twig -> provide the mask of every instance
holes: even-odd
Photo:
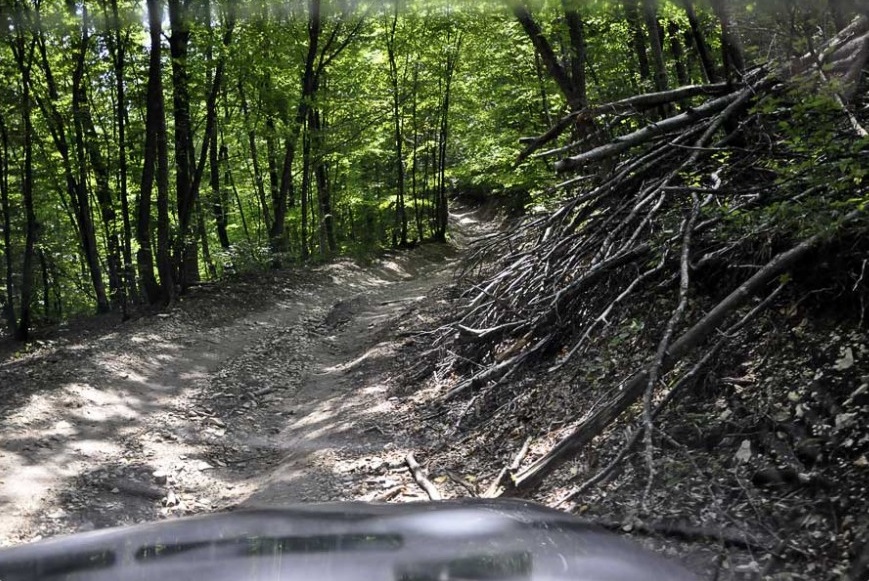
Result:
[[[719,341],[698,360],[689,372],[682,376],[653,411],[652,416],[654,420],[665,408],[683,392],[686,386],[693,383],[699,374],[706,366],[723,348],[732,338],[772,302],[784,288],[786,284],[780,284],[771,293],[752,309],[736,323],[721,333]],[[645,422],[629,436],[628,440],[613,460],[596,474],[559,500],[555,507],[560,506],[567,502],[571,501],[608,477],[634,447],[645,430]]]
[[[652,397],[661,372],[668,349],[676,328],[681,322],[687,307],[687,298],[690,280],[689,269],[691,246],[691,238],[700,208],[699,198],[696,193],[692,193],[692,208],[690,217],[685,222],[680,265],[680,281],[678,305],[669,320],[665,332],[660,341],[654,362],[649,371],[649,376],[643,400],[643,410],[645,438],[646,461],[648,472],[648,478],[643,499],[644,505],[651,491],[655,475],[654,458]]]
[[[410,470],[413,477],[416,482],[427,494],[431,500],[442,500],[442,495],[435,486],[428,478],[424,470],[415,459],[412,452],[407,454],[407,456],[405,461]]]
[[[519,451],[514,458],[509,467],[503,467],[496,478],[482,497],[486,498],[494,498],[499,496],[499,491],[502,483],[507,474],[517,471],[530,449],[532,437],[527,437]]]

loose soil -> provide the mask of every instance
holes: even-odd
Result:
[[[410,500],[424,497],[402,463],[415,442],[395,434],[405,430],[397,399],[385,387],[397,370],[391,357],[411,336],[403,326],[422,323],[413,313],[417,304],[427,301],[431,289],[448,284],[467,238],[479,232],[479,221],[468,212],[451,216],[456,233],[451,244],[433,244],[386,255],[364,266],[345,259],[322,267],[258,275],[226,284],[199,287],[169,311],[123,323],[105,317],[70,323],[23,352],[11,354],[0,362],[0,518],[0,547],[64,533],[240,507],[349,499]]]

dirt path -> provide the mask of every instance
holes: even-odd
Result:
[[[84,331],[45,343],[33,352],[0,363],[0,515],[0,545],[13,544],[49,535],[235,507],[333,499],[419,497],[399,464],[409,442],[396,442],[391,429],[400,422],[383,381],[394,371],[390,356],[402,342],[397,316],[424,299],[433,288],[448,282],[459,251],[443,244],[389,256],[364,269],[345,260],[314,270],[272,276],[266,289],[261,282],[206,289],[171,312],[95,332]],[[464,237],[478,225],[470,214],[452,217]]]

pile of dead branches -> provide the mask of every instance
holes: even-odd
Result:
[[[869,54],[869,19],[863,17],[829,41],[816,52],[790,64],[771,63],[748,70],[738,83],[687,87],[625,99],[569,114],[544,135],[530,140],[522,158],[560,158],[553,168],[565,177],[549,194],[563,193],[555,210],[529,219],[508,232],[482,243],[477,253],[480,271],[455,321],[441,330],[437,343],[443,357],[436,377],[444,378],[442,400],[481,400],[498,393],[516,397],[516,380],[533,368],[555,372],[581,360],[595,337],[604,328],[621,325],[639,302],[654,298],[667,304],[668,314],[649,325],[656,333],[642,365],[610,391],[612,395],[572,423],[575,427],[545,453],[522,467],[517,461],[503,480],[507,494],[531,490],[638,402],[643,403],[641,428],[634,433],[631,445],[644,433],[650,447],[653,418],[680,394],[733,336],[782,293],[790,271],[843,233],[867,229],[862,206],[868,186],[852,168],[868,165],[863,73]],[[698,285],[707,272],[716,272],[716,303],[700,309],[693,305]],[[800,105],[807,97],[823,97],[825,114],[798,114]],[[834,150],[804,146],[823,133],[822,140],[849,145]],[[551,146],[566,134],[578,137],[565,145]]]

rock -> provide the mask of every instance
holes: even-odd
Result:
[[[168,474],[163,471],[154,471],[153,476],[154,482],[158,485],[165,485],[168,480]]]

